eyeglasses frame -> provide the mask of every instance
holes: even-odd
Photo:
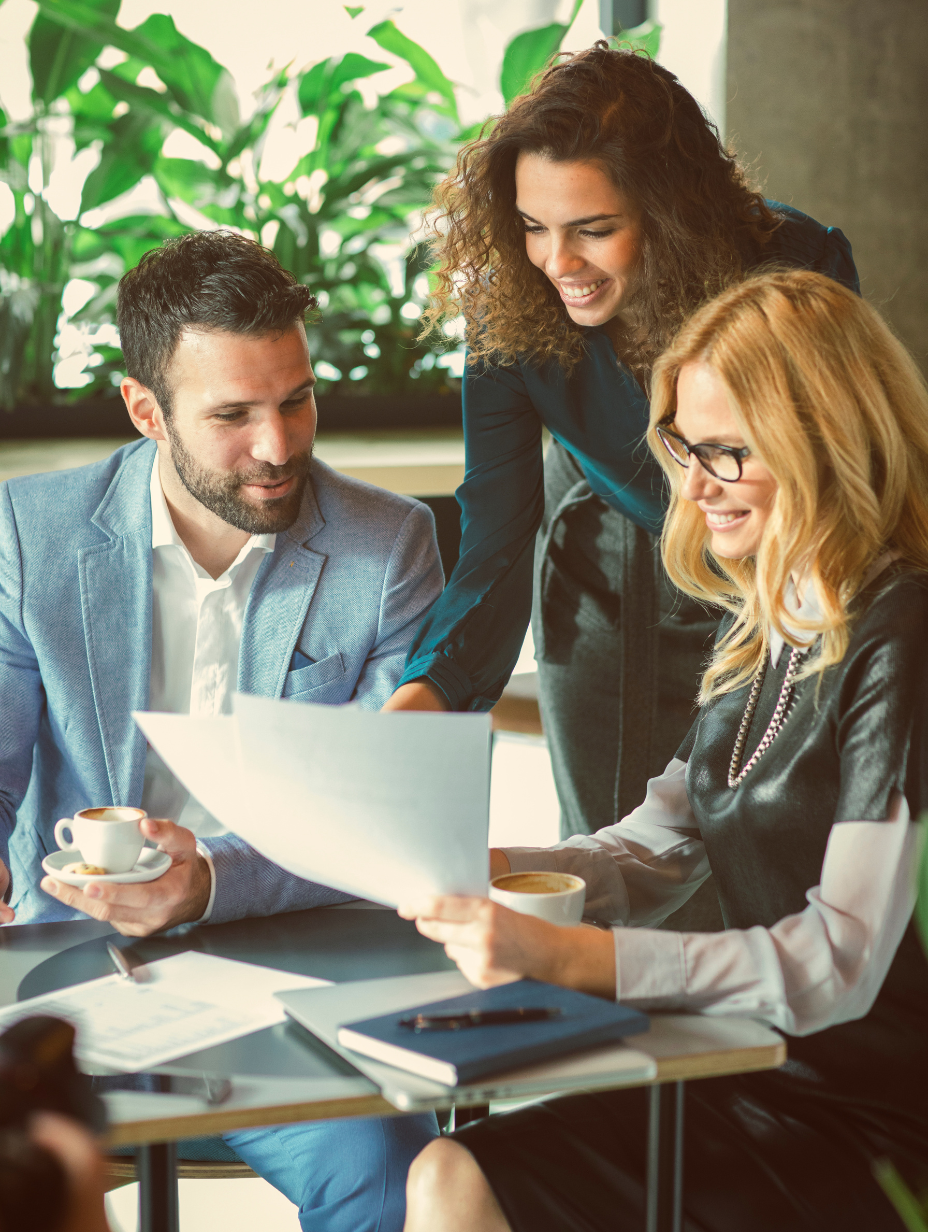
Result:
[[[730,483],[738,482],[742,478],[743,470],[743,460],[752,453],[749,446],[739,447],[727,446],[719,444],[710,447],[734,458],[738,468],[738,475],[734,478],[726,478],[717,474],[710,462],[703,458],[698,451],[706,446],[702,444],[692,445],[677,433],[670,430],[667,424],[662,423],[656,426],[657,435],[670,457],[684,469],[688,469],[689,461],[683,462],[674,453],[664,439],[664,435],[670,437],[684,447],[688,458],[694,456],[706,472],[721,482]]]

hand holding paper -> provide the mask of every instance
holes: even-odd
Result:
[[[487,844],[490,758],[490,721],[487,715],[408,712],[370,713],[353,706],[323,706],[236,695],[234,715],[210,719],[164,714],[135,714],[136,720],[167,765],[202,805],[267,858],[300,877],[394,906],[432,894],[485,895],[487,887]]]

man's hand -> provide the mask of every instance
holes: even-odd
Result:
[[[2,900],[5,895],[10,882],[10,873],[6,865],[0,860],[0,925],[12,922],[15,918],[15,914],[12,908]]]
[[[611,933],[581,926],[568,928],[515,912],[487,899],[461,896],[441,896],[413,906],[399,906],[401,917],[416,920],[417,929],[427,937],[444,944],[445,951],[471,983],[483,989],[527,977],[614,999],[616,987],[615,943]]]
[[[144,835],[157,842],[159,849],[172,856],[172,867],[158,880],[142,884],[88,883],[81,888],[73,887],[48,877],[42,879],[41,888],[63,903],[99,920],[109,923],[125,936],[144,936],[201,918],[208,906],[211,884],[208,864],[197,852],[194,834],[168,821],[148,818],[141,822]]]
[[[57,1157],[65,1172],[68,1182],[68,1206],[61,1232],[109,1232],[104,1207],[104,1162],[92,1136],[84,1127],[63,1116],[43,1111],[32,1116],[29,1128],[31,1139]]]
[[[418,711],[448,711],[450,707],[447,699],[439,689],[424,680],[417,680],[399,687],[382,707],[383,711],[411,710]]]

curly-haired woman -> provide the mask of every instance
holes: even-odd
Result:
[[[690,726],[700,667],[718,618],[667,584],[656,548],[666,503],[665,484],[645,445],[651,365],[695,306],[766,261],[813,269],[858,288],[845,236],[752,191],[698,105],[670,72],[643,56],[599,45],[550,66],[530,94],[516,100],[485,137],[463,149],[456,171],[437,189],[439,292],[430,313],[433,325],[463,309],[470,355],[463,388],[467,470],[458,497],[463,509],[461,554],[444,594],[418,632],[391,708],[487,709],[498,699],[518,656],[531,610],[533,550],[538,532],[534,632],[543,710],[567,834],[616,821],[641,798],[647,778],[663,766]],[[542,471],[543,428],[554,438]]]
[[[662,552],[671,579],[689,596],[727,609],[702,687],[700,717],[678,753],[623,822],[545,850],[512,849],[490,853],[496,872],[555,869],[585,878],[589,912],[619,928],[560,928],[479,899],[447,897],[419,907],[419,929],[445,946],[473,982],[485,986],[526,975],[643,1007],[762,1018],[789,1036],[788,1062],[774,1072],[692,1082],[686,1092],[684,1228],[695,1232],[903,1232],[873,1176],[870,1161],[888,1156],[916,1188],[928,1181],[928,962],[911,923],[917,838],[912,821],[928,804],[928,389],[911,359],[870,307],[822,275],[795,271],[750,278],[699,311],[656,366],[649,440],[672,484]],[[642,1227],[647,1103],[642,1090],[572,1096],[483,1120],[425,1148],[411,1172],[407,1232],[601,1232]],[[657,927],[712,872],[723,908],[724,932],[675,932]]]

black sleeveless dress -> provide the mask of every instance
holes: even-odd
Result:
[[[830,827],[840,821],[883,819],[893,790],[903,790],[914,818],[928,805],[928,578],[891,566],[855,601],[850,646],[841,663],[797,685],[787,719],[773,743],[735,791],[726,782],[731,755],[747,701],[749,685],[706,705],[678,756],[688,762],[687,790],[706,847],[727,928],[769,927],[806,907],[806,891],[819,883]],[[873,1007],[863,1018],[788,1041],[789,1061],[778,1071],[690,1083],[686,1087],[684,1225],[688,1232],[901,1232],[904,1227],[872,1178],[872,1161],[888,1157],[917,1189],[928,1181],[928,959],[910,923]],[[477,1158],[515,1232],[630,1230],[644,1227],[646,1095],[642,1090],[562,1098],[480,1122],[455,1135]],[[766,676],[745,746],[745,759],[755,750],[772,716],[788,662],[788,647]]]

